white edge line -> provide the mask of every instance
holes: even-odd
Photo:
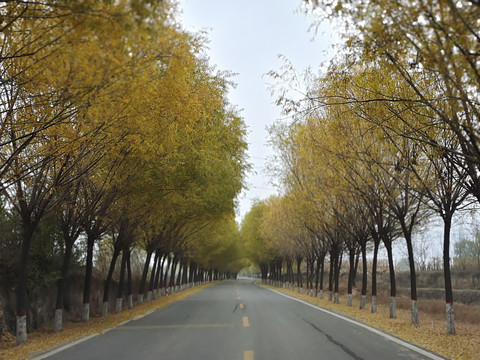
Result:
[[[267,289],[285,297],[326,313],[330,315],[334,316],[350,323],[355,324],[387,339],[405,347],[429,358],[433,360],[444,360],[448,358],[438,356],[432,353],[417,346],[395,337],[388,334],[382,331],[370,326],[348,318],[331,311],[327,310],[305,301],[285,294],[274,289],[273,289],[259,285]]]
[[[41,360],[56,354],[67,349],[76,345],[99,335],[100,335],[100,333],[96,333],[91,335],[90,335],[73,341],[69,343],[59,347],[53,350],[32,359],[33,360]]]
[[[156,311],[157,310],[152,310],[142,315],[137,316],[130,320],[127,320],[116,325],[115,327],[104,329],[100,333],[96,333],[76,340],[47,352],[43,354],[33,358],[32,360],[41,360],[65,350],[76,345],[88,340],[99,335],[101,335],[113,329],[121,326],[131,321],[134,321],[142,318]]]
[[[43,354],[33,358],[32,360],[41,360],[58,353],[83,342],[89,340],[94,337],[104,334],[109,331],[121,326],[133,320],[126,320],[116,325],[115,327],[103,329],[101,332],[77,339],[64,345],[47,352]]]

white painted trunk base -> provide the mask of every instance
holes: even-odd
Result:
[[[336,292],[334,294],[334,303],[337,303],[338,305],[339,301],[339,294],[340,293]]]
[[[143,300],[144,296],[143,294],[137,294],[137,304],[139,305],[143,304]]]
[[[81,320],[84,322],[88,322],[89,320],[89,314],[90,304],[88,303],[84,303],[83,306],[82,316]]]
[[[133,295],[131,294],[129,295],[128,296],[127,301],[128,305],[128,309],[132,309],[133,307]]]
[[[323,299],[324,297],[324,293],[323,288],[321,291],[320,289],[319,295],[320,299]]]
[[[333,294],[330,290],[328,293],[328,301],[332,301],[333,297]]]
[[[390,318],[396,318],[396,297],[391,297],[390,300]]]
[[[25,343],[27,340],[27,315],[17,315],[16,318],[16,341],[17,345],[20,344]]]
[[[456,333],[454,319],[454,310],[453,303],[446,303],[446,318],[447,334],[452,334],[452,335]]]
[[[372,295],[371,309],[371,313],[377,313],[377,307],[376,296],[374,295]]]
[[[148,291],[147,296],[147,300],[146,298],[147,303],[151,302],[152,300],[153,295],[152,291]]]
[[[115,311],[116,313],[120,313],[122,310],[122,308],[123,298],[117,298],[116,301]]]
[[[359,310],[360,309],[362,310],[366,308],[366,295],[361,295],[360,302]]]
[[[419,322],[418,305],[416,300],[413,300],[411,301],[412,303],[411,313],[412,317],[412,323],[416,324],[420,323]]]
[[[63,309],[57,309],[55,310],[54,321],[54,331],[57,332],[61,331],[63,328]]]
[[[108,300],[107,302],[103,302],[102,307],[102,317],[106,317],[108,314],[108,309],[109,305]]]
[[[352,305],[352,298],[353,298],[352,294],[348,294],[347,297],[347,306],[351,307]]]

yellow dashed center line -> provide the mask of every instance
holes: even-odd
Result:
[[[244,327],[248,327],[250,326],[249,321],[247,316],[243,316],[242,318],[243,320],[243,325]]]
[[[239,296],[236,298],[239,300],[241,300],[241,297]]]
[[[240,309],[243,309],[244,308],[243,304],[239,304]]]
[[[151,330],[160,329],[181,328],[193,328],[191,329],[198,328],[228,328],[238,326],[234,324],[171,324],[167,325],[155,325],[133,326],[119,326],[113,330]]]
[[[254,360],[254,352],[252,351],[245,351],[244,354],[244,360]]]

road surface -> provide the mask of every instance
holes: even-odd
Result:
[[[253,280],[237,280],[219,283],[189,297],[158,310],[140,319],[128,322],[107,332],[53,354],[44,354],[40,359],[57,360],[64,359],[75,360],[100,359],[183,360],[260,360],[327,359],[331,360],[388,359],[442,359],[437,356],[410,348],[379,333],[341,318],[257,285]]]

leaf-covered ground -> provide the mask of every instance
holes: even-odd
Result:
[[[175,293],[167,297],[163,297],[122,312],[117,314],[111,313],[106,317],[91,317],[89,322],[68,322],[64,323],[64,328],[61,332],[55,333],[51,327],[42,329],[28,334],[28,342],[17,346],[15,342],[15,336],[6,333],[0,340],[0,359],[10,360],[17,359],[30,359],[41,354],[43,351],[86,336],[103,332],[107,329],[114,327],[123,322],[145,314],[149,312],[166,306],[176,301],[182,300],[212,284],[206,284]]]
[[[411,323],[411,315],[410,311],[403,309],[397,309],[397,319],[389,319],[389,304],[378,304],[378,312],[373,315],[370,311],[370,304],[367,305],[365,310],[359,310],[359,299],[354,299],[352,307],[346,307],[346,297],[340,296],[340,304],[335,304],[331,301],[327,301],[327,296],[323,299],[312,297],[287,289],[273,288],[276,290],[316,305],[323,308],[328,309],[354,319],[429,350],[449,358],[457,360],[466,360],[479,359],[480,343],[480,324],[473,324],[462,321],[456,321],[456,335],[446,335],[446,325],[445,320],[439,320],[439,317],[419,311],[420,324],[415,325]]]

